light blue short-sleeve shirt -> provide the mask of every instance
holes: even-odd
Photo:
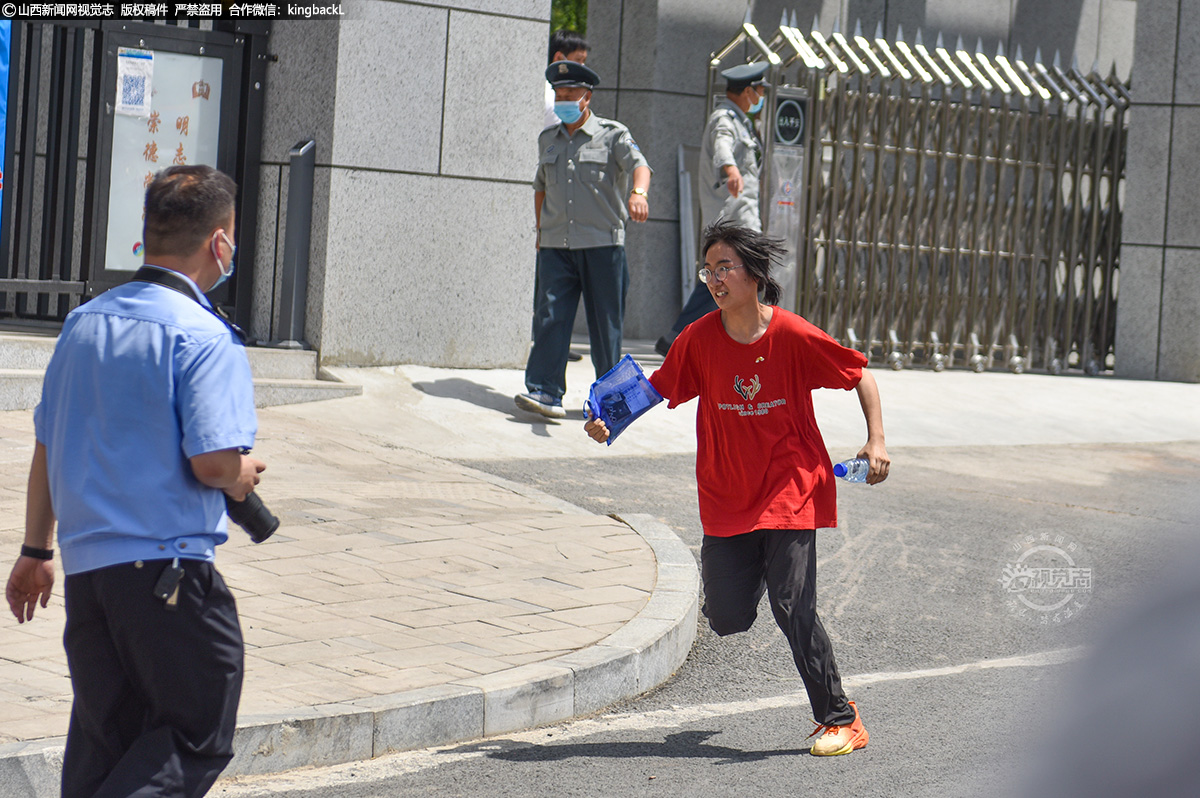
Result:
[[[257,429],[252,379],[246,353],[226,324],[207,309],[207,299],[195,288],[196,299],[156,283],[130,282],[107,292],[69,313],[44,379],[42,398],[34,413],[36,439],[46,446],[49,482],[63,566],[68,575],[132,561],[175,557],[213,561],[215,546],[227,540],[224,494],[197,481],[188,458],[207,452],[253,446]]]

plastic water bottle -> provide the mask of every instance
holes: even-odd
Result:
[[[864,458],[857,458],[834,464],[833,469],[834,475],[848,482],[857,483],[865,482],[869,471],[869,461]]]

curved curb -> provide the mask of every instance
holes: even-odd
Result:
[[[222,776],[275,773],[301,767],[319,767],[369,759],[389,753],[441,745],[513,732],[589,714],[611,704],[646,692],[665,682],[686,659],[696,635],[699,577],[694,556],[676,534],[649,515],[614,516],[645,539],[656,557],[657,577],[651,596],[640,612],[620,629],[595,644],[563,656],[449,684],[276,714],[241,717],[234,741],[235,757]],[[65,738],[50,739],[0,746],[0,780],[7,796],[57,796]],[[538,500],[577,512],[582,510],[538,491],[487,475],[487,480]]]

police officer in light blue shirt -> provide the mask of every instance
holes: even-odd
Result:
[[[34,413],[36,443],[29,484],[25,543],[5,591],[11,609],[20,622],[32,619],[36,603],[46,606],[53,580],[52,545],[55,523],[65,576],[66,627],[64,637],[74,696],[63,767],[62,796],[129,795],[153,783],[159,796],[203,796],[230,759],[243,670],[243,643],[233,598],[213,565],[215,548],[226,540],[225,497],[241,500],[254,489],[265,464],[245,454],[254,443],[257,426],[250,368],[236,329],[218,316],[204,295],[233,273],[236,186],[227,176],[205,166],[179,166],[159,173],[146,191],[145,265],[130,282],[105,293],[68,314],[45,376],[42,398]]]

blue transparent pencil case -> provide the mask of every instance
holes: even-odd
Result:
[[[630,355],[626,353],[611,370],[594,382],[590,389],[587,404],[590,417],[602,420],[609,430],[608,446],[612,444],[621,432],[635,420],[664,399],[646,377],[642,370]]]

